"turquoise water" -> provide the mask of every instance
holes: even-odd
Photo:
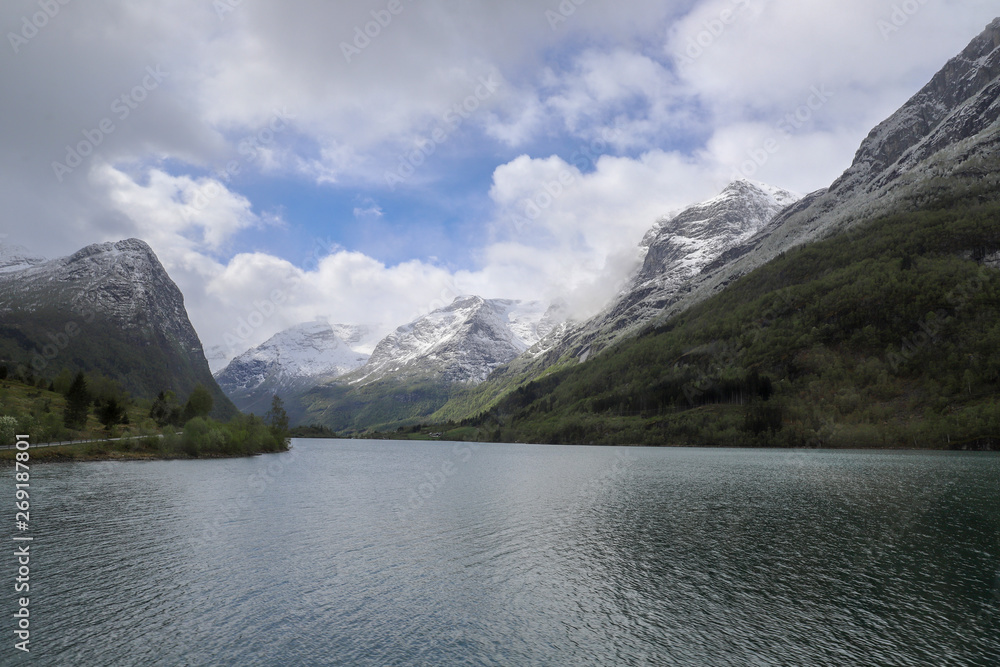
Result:
[[[291,453],[236,460],[38,465],[32,468],[31,664],[48,665],[1000,665],[1000,457],[994,454],[635,449],[401,442],[300,440]],[[27,664],[9,638],[0,649],[2,664]],[[10,586],[6,605],[13,612],[16,600]],[[6,558],[11,582],[17,566]]]

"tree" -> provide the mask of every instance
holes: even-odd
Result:
[[[184,407],[181,420],[185,423],[196,417],[207,417],[213,408],[214,400],[211,394],[203,385],[199,384],[192,391]]]
[[[7,379],[9,371],[8,367],[5,365],[0,365],[0,380],[4,380]]]
[[[116,398],[112,397],[101,402],[98,407],[96,413],[98,419],[105,427],[109,432],[116,424],[128,423],[127,413],[125,407]]]
[[[6,446],[15,444],[17,432],[19,428],[17,420],[12,416],[0,416],[0,445]]]
[[[271,407],[265,417],[265,421],[269,426],[276,437],[283,438],[287,437],[289,429],[289,418],[283,406],[283,401],[278,395],[274,395],[272,399]]]
[[[71,371],[67,368],[63,368],[53,381],[54,390],[66,396],[73,381],[74,377]]]
[[[165,393],[161,391],[153,402],[148,416],[153,419],[156,423],[161,428],[171,422],[171,406]]]
[[[78,430],[83,428],[86,424],[91,398],[87,387],[87,383],[83,373],[78,372],[68,390],[66,398],[66,405],[64,413],[64,423],[67,428]]]

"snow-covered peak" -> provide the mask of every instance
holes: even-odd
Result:
[[[262,344],[236,357],[222,370],[215,374],[216,379],[225,392],[241,410],[259,412],[266,410],[272,396],[276,394],[287,399],[358,368],[367,361],[369,355],[354,348],[336,334],[338,330],[357,336],[368,328],[348,325],[332,325],[322,319],[297,325],[276,334]]]
[[[659,317],[670,304],[679,299],[687,283],[727,252],[745,242],[766,227],[779,213],[800,200],[801,196],[788,190],[749,180],[736,180],[715,197],[658,220],[645,236],[641,244],[646,253],[641,267],[607,308],[592,319],[566,328],[561,340],[553,345],[560,352],[551,358],[559,358],[569,352],[580,358],[586,358]]]
[[[452,382],[478,382],[483,380],[497,367],[509,361],[532,346],[553,328],[553,313],[547,305],[538,301],[526,302],[503,299],[486,299],[473,295],[460,296],[448,306],[434,311],[398,328],[379,343],[366,365],[349,377],[352,383],[368,383],[391,375],[424,374],[439,375]]]
[[[246,380],[244,369],[252,366],[262,372],[260,382],[264,381],[264,376],[277,372],[283,377],[299,379],[320,376],[337,376],[361,366],[367,359],[367,355],[357,352],[337,336],[332,326],[326,321],[314,321],[297,325],[276,334],[260,345],[245,352],[232,360],[228,367],[216,375],[220,382],[227,381],[235,374]]]
[[[730,184],[724,191],[732,193],[738,196],[746,196],[748,192],[753,194],[750,196],[759,196],[758,192],[768,196],[777,207],[784,208],[797,202],[803,198],[803,194],[788,190],[761,182],[748,179],[740,179]]]
[[[35,255],[23,246],[4,244],[0,243],[0,273],[16,271],[28,268],[46,262],[45,258]]]

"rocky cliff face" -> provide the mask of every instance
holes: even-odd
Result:
[[[236,411],[212,378],[201,343],[186,313],[183,296],[146,243],[135,238],[117,242],[91,245],[67,257],[45,261],[10,252],[0,254],[9,258],[16,254],[19,259],[0,271],[0,313],[4,356],[11,362],[24,364],[42,376],[65,367],[98,371],[115,379],[138,396],[154,397],[161,390],[173,390],[183,397],[199,382],[211,389],[222,412],[232,414]]]
[[[657,316],[675,297],[684,284],[714,260],[756,234],[780,212],[800,199],[800,195],[764,184],[741,180],[731,184],[718,196],[706,202],[692,206],[675,217],[662,220],[647,233],[643,243],[648,249],[641,269],[599,321],[602,328],[620,331],[640,326]]]

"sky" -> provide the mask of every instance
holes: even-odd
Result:
[[[147,241],[184,295],[189,315],[206,348],[229,359],[288,326],[320,318],[386,332],[465,294],[529,300],[565,299],[578,318],[605,306],[641,260],[640,240],[658,218],[715,195],[735,178],[748,178],[803,193],[826,187],[847,168],[865,135],[912,96],[999,13],[993,0],[843,0],[837,3],[796,0],[384,0],[337,2],[326,0],[6,0],[0,7],[0,174],[0,240],[54,259],[93,243],[136,237]]]

